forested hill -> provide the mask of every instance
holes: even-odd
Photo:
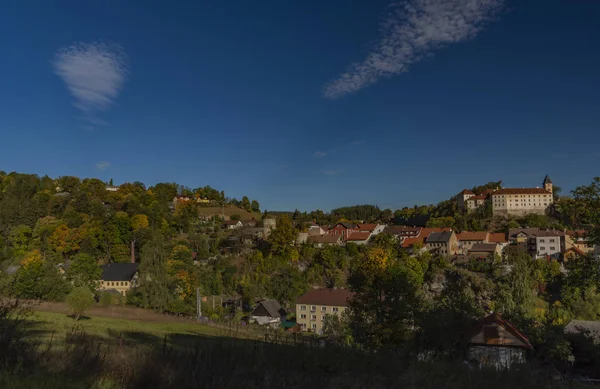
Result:
[[[138,252],[147,240],[151,230],[159,229],[166,237],[193,231],[203,207],[208,210],[217,206],[219,210],[227,206],[227,214],[234,216],[238,208],[238,214],[253,215],[260,219],[259,203],[244,197],[240,200],[227,198],[224,192],[206,186],[193,189],[172,183],[160,183],[148,188],[141,182],[125,183],[116,187],[95,178],[81,179],[69,175],[54,179],[47,176],[40,177],[32,174],[7,173],[0,171],[0,260],[20,259],[28,248],[37,247],[47,256],[55,255],[67,259],[72,253],[85,253],[108,262],[129,261],[130,245],[133,240]],[[173,199],[178,195],[184,200],[173,203]]]

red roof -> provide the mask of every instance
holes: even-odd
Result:
[[[377,224],[359,224],[355,226],[356,231],[357,230],[363,231],[367,231],[371,232],[374,231],[377,226]]]
[[[476,195],[478,196],[474,196],[467,199],[466,201],[484,200],[487,198],[487,195]]]
[[[566,250],[565,254],[571,251],[573,251],[577,254],[581,256],[586,256],[586,253],[582,251],[582,250],[575,246],[572,246],[572,247],[567,250]]]
[[[467,189],[465,189],[458,194],[460,195],[473,195],[475,194],[471,191]]]
[[[312,304],[316,305],[339,306],[346,306],[349,299],[353,297],[354,293],[346,289],[335,289],[321,288],[311,290],[301,296],[296,300],[296,304]]]
[[[472,332],[472,336],[473,336],[480,332],[486,324],[487,325],[493,324],[495,323],[502,327],[518,339],[525,344],[525,348],[529,349],[533,348],[527,337],[523,334],[510,323],[501,317],[501,315],[497,313],[493,313],[482,319],[473,327]],[[486,340],[486,344],[493,345],[498,345],[497,339],[491,339],[487,341]]]
[[[504,189],[498,189],[500,190],[494,192],[492,195],[504,195],[525,194],[551,194],[550,192],[545,189],[541,188],[506,188]]]
[[[402,248],[408,248],[412,246],[417,243],[424,244],[425,239],[433,232],[440,232],[451,231],[451,228],[422,228],[420,233],[418,237],[409,237],[405,239],[402,243]]]
[[[484,232],[476,232],[464,231],[461,233],[457,234],[457,239],[460,241],[485,241],[488,235],[488,232],[482,231]]]
[[[488,242],[493,243],[505,243],[507,242],[506,235],[507,234],[503,233],[490,232],[488,238]]]
[[[350,234],[349,235],[346,239],[348,241],[359,241],[368,240],[371,235],[371,233],[369,232],[354,232]]]

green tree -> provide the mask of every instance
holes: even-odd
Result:
[[[22,258],[27,251],[32,235],[32,231],[30,227],[22,224],[17,226],[12,229],[9,236],[9,240],[13,249],[14,255],[18,258]]]
[[[295,242],[297,235],[296,231],[287,215],[284,214],[277,217],[276,228],[273,230],[268,239],[271,246],[271,252],[275,255],[286,257],[290,257],[290,252],[294,249],[290,246]]]
[[[260,206],[258,201],[252,199],[251,206],[252,211],[256,212],[260,212]]]
[[[66,298],[66,302],[70,309],[76,321],[88,310],[93,306],[94,302],[93,294],[91,292],[87,287],[83,286],[81,287],[76,287],[68,294]]]
[[[165,311],[175,297],[171,289],[172,281],[167,270],[167,260],[164,242],[164,238],[160,233],[155,233],[150,241],[142,248],[139,281],[139,285],[136,289],[136,294],[139,300],[139,304],[144,307]]]
[[[95,292],[97,288],[97,284],[103,274],[97,262],[92,256],[81,253],[75,256],[67,272],[69,279],[75,287],[79,287],[86,286],[90,291]]]
[[[350,319],[346,311],[345,311],[340,314],[329,314],[324,316],[323,321],[323,331],[322,335],[326,337],[330,342],[340,346],[349,346],[353,343],[352,334],[350,328]]]

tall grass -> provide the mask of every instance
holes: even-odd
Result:
[[[545,370],[529,364],[510,371],[474,370],[458,361],[420,363],[404,355],[391,352],[370,354],[348,348],[290,346],[260,342],[252,339],[196,336],[186,338],[187,342],[183,347],[172,347],[166,338],[152,343],[152,347],[139,347],[116,341],[109,342],[94,335],[88,335],[77,326],[63,338],[44,345],[29,343],[23,336],[27,320],[19,320],[18,305],[7,309],[5,315],[0,321],[7,330],[0,334],[2,356],[0,383],[2,388],[92,388],[96,389],[189,388],[342,388],[346,389],[361,388],[503,388],[548,388],[559,387],[548,376]]]

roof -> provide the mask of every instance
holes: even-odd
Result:
[[[472,252],[495,252],[497,245],[496,243],[476,243],[478,244],[474,244],[470,250]]]
[[[417,243],[423,244],[429,235],[433,232],[438,232],[451,231],[451,228],[420,228],[420,234],[416,237],[409,237],[405,239],[402,243],[402,248],[407,248],[412,246]]]
[[[238,220],[226,220],[222,222],[224,223],[222,224],[227,225],[236,225],[242,221]]]
[[[484,194],[480,195],[472,196],[465,201],[472,201],[481,200],[485,200],[487,197],[487,195]]]
[[[517,236],[521,232],[527,235],[536,236],[539,231],[540,231],[539,228],[509,228],[508,238],[512,238]]]
[[[464,231],[461,233],[457,234],[457,239],[460,241],[484,241],[486,240],[488,236],[488,232],[485,231],[481,232],[476,232]]]
[[[445,231],[443,232],[431,232],[428,236],[426,240],[426,243],[447,243],[450,239],[452,235],[452,231]]]
[[[467,189],[463,189],[459,194],[460,195],[473,195],[475,194],[471,191]]]
[[[347,229],[352,229],[356,226],[355,225],[350,223],[344,222],[340,222],[335,224],[329,229],[332,229],[339,225],[340,225]]]
[[[312,235],[314,236],[309,236],[307,241],[310,243],[324,243],[329,244],[338,243],[341,237],[340,235]]]
[[[566,235],[576,238],[581,238],[585,239],[586,238],[588,233],[587,232],[586,230],[567,230],[566,233]]]
[[[418,227],[398,226],[389,226],[384,229],[384,233],[392,235],[397,235],[402,233],[411,232],[416,232],[418,236],[419,233],[422,229],[422,227]]]
[[[349,299],[353,297],[354,293],[346,289],[335,289],[322,288],[318,289],[313,289],[301,296],[296,300],[296,304],[313,304],[317,305],[340,306],[346,306]]]
[[[550,192],[545,189],[541,188],[505,188],[495,191],[492,195],[492,196],[499,195],[504,195],[525,194],[551,194]]]
[[[546,175],[544,180],[543,183],[544,184],[552,184],[552,182],[549,176],[547,175]]]
[[[370,238],[371,234],[371,232],[354,232],[350,234],[349,235],[346,239],[348,241],[362,241],[367,240]]]
[[[16,273],[21,267],[21,265],[11,265],[13,266],[8,266],[5,271],[7,274],[11,275]]]
[[[573,320],[567,324],[564,329],[565,333],[574,334],[583,334],[587,335],[591,337],[596,341],[600,341],[600,321]]]
[[[586,256],[586,252],[585,254],[582,250],[575,246],[573,246],[571,247],[565,251],[565,255],[566,254],[572,251],[581,256]]]
[[[565,236],[565,234],[563,231],[553,230],[540,230],[539,232],[535,234],[538,237],[554,237]]]
[[[260,302],[259,302],[258,306],[255,309],[255,310],[261,305],[263,306],[268,313],[270,317],[275,318],[280,318],[280,317],[285,315],[285,312],[277,300],[264,300]]]
[[[374,231],[377,227],[379,225],[375,224],[357,224],[355,227],[355,229],[363,231],[370,231],[370,232]]]
[[[501,315],[497,313],[493,313],[480,320],[472,329],[472,335],[471,337],[477,334],[482,330],[484,326],[492,324],[496,324],[502,327],[514,336],[519,340],[525,344],[525,348],[529,349],[533,348],[527,337],[517,329],[510,323],[501,317]],[[493,345],[498,345],[497,339],[491,339],[487,341],[486,340],[486,344]]]
[[[100,266],[103,272],[102,275],[102,281],[131,281],[134,276],[138,270],[138,263],[113,263],[109,264]]]
[[[488,242],[493,243],[505,243],[507,242],[506,235],[507,234],[503,233],[490,232],[488,236]]]

